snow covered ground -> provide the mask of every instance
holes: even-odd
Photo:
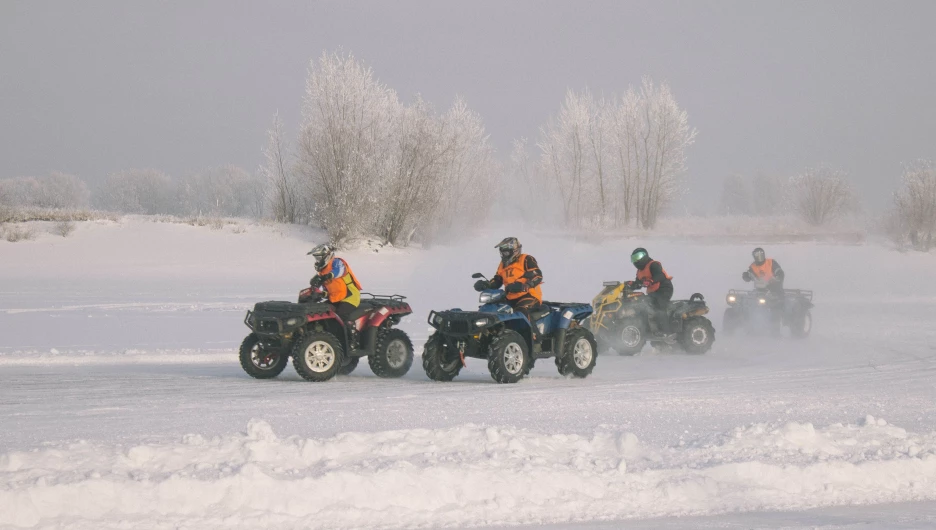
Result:
[[[0,244],[0,528],[366,528],[546,525],[559,528],[639,528],[929,528],[936,522],[936,255],[900,254],[878,245],[776,244],[766,248],[787,269],[788,285],[816,290],[815,331],[807,341],[718,338],[707,356],[645,353],[633,358],[602,355],[593,375],[585,380],[562,379],[548,360],[539,362],[529,378],[516,385],[496,385],[476,359],[453,384],[431,383],[417,364],[403,380],[378,380],[363,363],[354,374],[319,385],[302,381],[289,369],[275,381],[255,381],[240,371],[234,350],[246,333],[242,313],[257,300],[293,298],[313,271],[306,253],[322,236],[314,231],[257,225],[219,229],[137,220],[86,222],[67,238],[45,234],[35,241]],[[345,254],[368,291],[407,293],[416,313],[403,324],[421,350],[429,309],[475,305],[471,272],[493,272],[498,257],[492,245],[506,235],[517,235],[543,267],[547,299],[589,301],[605,279],[631,278],[630,249],[644,245],[675,277],[678,297],[698,291],[707,296],[718,329],[725,290],[738,286],[753,245],[643,240],[589,241],[493,230],[455,245],[408,250],[366,248]]]

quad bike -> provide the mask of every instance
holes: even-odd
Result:
[[[788,327],[793,338],[805,338],[810,334],[812,326],[811,310],[814,306],[812,302],[813,294],[812,290],[785,289],[781,291],[769,290],[765,288],[757,288],[753,290],[730,290],[726,296],[728,307],[724,312],[723,327],[726,334],[730,335],[740,330],[755,334],[766,333],[779,336],[783,327]]]
[[[394,327],[403,317],[412,313],[410,306],[400,295],[381,296],[362,293],[361,305],[349,316],[353,326],[347,326],[338,316],[321,288],[308,288],[300,292],[298,303],[275,301],[257,303],[252,311],[248,311],[244,322],[252,331],[244,340],[239,350],[240,363],[245,372],[255,378],[264,379],[276,377],[283,371],[291,355],[296,372],[306,380],[320,382],[353,372],[361,357],[366,357],[374,374],[386,378],[397,378],[406,374],[413,362],[413,346],[406,333]]]
[[[436,331],[428,338],[423,355],[423,368],[430,379],[438,381],[452,381],[464,366],[466,356],[487,360],[491,377],[499,383],[515,383],[528,374],[537,359],[555,357],[555,363],[560,374],[580,378],[588,377],[596,363],[597,345],[593,334],[581,324],[592,312],[591,306],[585,303],[543,302],[539,309],[531,312],[532,323],[522,312],[516,312],[507,304],[505,290],[491,289],[480,292],[478,312],[456,309],[429,312],[428,322]],[[475,273],[472,278],[484,278],[480,273]]]
[[[643,286],[636,282],[607,281],[603,283],[603,288],[593,301],[594,311],[587,324],[604,346],[609,346],[622,355],[634,355],[640,352],[647,342],[660,350],[676,346],[691,354],[703,354],[711,348],[715,337],[714,329],[709,319],[704,316],[709,310],[702,295],[698,293],[693,294],[689,300],[672,300],[666,311],[667,329],[659,329],[651,317],[655,312],[646,295],[639,291]]]

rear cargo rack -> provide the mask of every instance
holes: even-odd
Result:
[[[786,296],[799,297],[805,298],[811,302],[813,298],[813,290],[795,289],[784,289],[783,291]],[[761,293],[768,294],[770,291],[762,290],[744,290],[732,289],[728,291],[728,295],[745,296]]]
[[[361,297],[369,297],[366,299],[383,300],[390,300],[394,301],[401,302],[406,299],[406,296],[402,295],[395,294],[391,295],[378,295],[366,292],[361,292]]]

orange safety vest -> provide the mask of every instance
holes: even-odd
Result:
[[[511,283],[518,282],[526,283],[528,279],[521,277],[526,273],[525,266],[526,254],[522,254],[514,261],[505,267],[502,262],[499,265],[496,274],[502,278],[505,286]],[[521,298],[529,294],[536,298],[541,303],[543,299],[541,289],[541,283],[525,292],[520,292],[514,293],[508,292],[506,298],[510,300]]]
[[[767,259],[759,265],[755,263],[751,263],[751,271],[757,279],[763,282],[768,282],[773,279],[773,259]]]
[[[353,273],[347,262],[340,258],[334,258],[340,260],[344,265],[347,272],[343,277],[334,277],[324,282],[324,287],[328,294],[329,300],[332,304],[342,301],[346,301],[356,306],[360,303],[360,293],[361,285]],[[332,272],[332,268],[334,261],[333,259],[319,274],[324,276]]]
[[[773,269],[773,259],[766,259],[762,264],[758,265],[754,262],[750,267],[751,271],[757,279],[765,282],[769,282],[774,278]]]
[[[647,263],[637,274],[637,278],[641,283],[651,282],[647,287],[647,292],[650,293],[657,291],[660,287],[660,282],[653,282],[652,275],[650,269],[652,263],[660,263],[654,260]],[[663,275],[669,280],[674,279],[663,268]]]

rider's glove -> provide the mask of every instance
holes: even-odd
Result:
[[[479,292],[490,288],[490,282],[486,280],[477,280],[474,285],[474,289]]]
[[[746,271],[742,273],[742,277],[743,281],[748,282],[752,281],[752,279],[751,275],[749,271]]]
[[[520,293],[526,291],[526,287],[524,283],[520,282],[513,282],[515,283],[508,284],[505,289],[507,293]]]
[[[321,277],[317,275],[313,276],[310,280],[310,286],[314,289],[318,288],[322,283]]]

